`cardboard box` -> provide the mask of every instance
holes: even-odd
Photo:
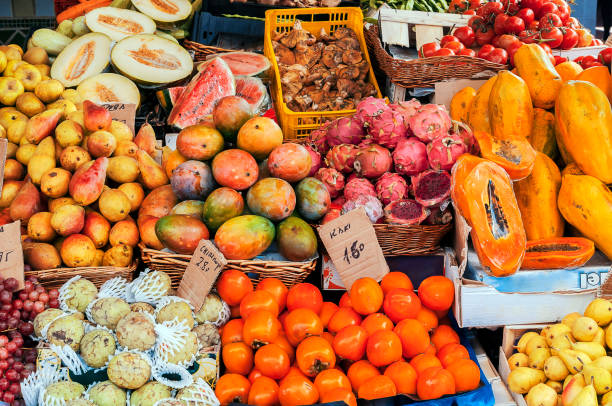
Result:
[[[468,86],[478,90],[486,81],[486,80],[493,75],[489,75],[485,78],[481,79],[460,79],[435,83],[435,93],[433,103],[445,105],[448,111],[450,109],[450,103],[453,96],[460,90]]]

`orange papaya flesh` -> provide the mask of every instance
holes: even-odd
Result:
[[[474,136],[479,145],[482,157],[495,163],[502,167],[508,174],[512,180],[519,180],[529,176],[535,163],[536,155],[536,151],[524,137],[519,137],[511,139],[497,139],[485,132],[480,132],[476,131]]]
[[[557,238],[541,239],[527,242],[525,255],[522,265],[522,269],[562,269],[579,267],[583,265],[593,256],[595,249],[593,241],[585,238],[575,237],[561,237]]]
[[[485,161],[481,158],[470,154],[462,154],[457,160],[451,171],[451,198],[454,206],[464,218],[468,219],[469,211],[466,204],[464,184],[466,178],[476,165]]]

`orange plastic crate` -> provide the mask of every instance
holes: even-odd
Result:
[[[276,109],[277,116],[284,134],[285,139],[292,140],[309,136],[312,131],[318,128],[326,121],[353,114],[356,110],[346,110],[323,112],[295,112],[289,109],[283,100],[280,82],[280,75],[278,65],[273,50],[272,39],[275,34],[292,30],[297,15],[302,23],[302,27],[318,37],[322,27],[328,34],[332,34],[337,27],[347,27],[354,30],[361,45],[361,50],[370,67],[369,76],[369,82],[375,85],[379,99],[381,94],[373,72],[363,32],[363,15],[360,9],[351,7],[325,8],[283,9],[267,10],[265,20],[264,53],[272,63],[274,71],[272,82],[272,96]]]

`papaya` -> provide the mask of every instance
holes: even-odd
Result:
[[[506,139],[499,139],[487,133],[481,132],[475,132],[474,136],[479,145],[482,157],[494,162],[502,167],[508,173],[512,180],[519,180],[529,176],[533,168],[536,157],[536,152],[526,138]]]
[[[562,237],[564,230],[564,221],[557,207],[557,199],[559,190],[561,186],[561,174],[554,161],[541,152],[537,152],[534,166],[530,176],[514,183],[514,192],[517,200],[526,234],[528,240],[536,240],[549,238]]]
[[[452,119],[460,122],[467,123],[468,121],[468,113],[472,103],[475,97],[477,92],[474,88],[468,86],[458,91],[452,98],[450,104],[450,114]]]
[[[593,176],[585,175],[575,175],[568,173],[563,176],[558,199],[559,209],[565,220],[577,229],[583,235],[594,242],[597,247],[610,259],[612,259],[612,227],[608,226],[612,223],[612,193],[605,184]]]
[[[552,238],[540,239],[527,242],[525,255],[522,265],[522,269],[567,269],[583,266],[593,256],[595,249],[594,244],[590,239],[575,237],[556,237]]]
[[[607,184],[612,183],[612,111],[607,96],[597,87],[591,83],[580,81],[570,81],[562,86],[555,107],[555,119],[558,132],[558,139],[581,170],[586,174],[597,178]]]
[[[527,137],[527,139],[536,151],[544,153],[552,159],[555,159],[558,154],[555,132],[555,119],[553,114],[543,109],[537,108],[533,108],[533,125],[531,133]]]
[[[575,163],[570,163],[562,170],[561,175],[562,177],[566,174],[581,175],[585,175]]]
[[[493,275],[499,277],[514,274],[520,267],[526,250],[526,236],[517,202],[512,187],[512,183],[507,173],[498,165],[492,162],[481,162],[475,166],[464,181],[465,195],[463,205],[468,208],[468,223],[472,228],[471,233],[472,241],[476,252],[482,265],[489,268]]]
[[[454,206],[467,221],[468,219],[468,208],[466,204],[465,194],[464,183],[466,178],[476,165],[485,161],[481,158],[470,154],[462,154],[457,160],[451,171],[451,198]]]
[[[530,135],[533,125],[533,109],[532,102],[528,87],[522,78],[508,71],[502,71],[498,73],[497,78],[491,90],[488,107],[489,111],[489,117],[491,128],[491,134],[498,139],[505,139],[524,138]]]
[[[571,61],[567,61],[562,63],[555,66],[555,69],[559,74],[564,82],[567,82],[569,80],[573,80],[584,70],[578,63]]]
[[[608,66],[593,66],[595,67],[588,68],[581,72],[575,79],[576,80],[589,82],[597,86],[601,90],[605,93],[609,101],[612,100],[612,77],[609,70]]]
[[[524,80],[529,90],[534,107],[549,109],[553,107],[560,91],[563,81],[560,75],[556,70],[550,59],[542,47],[536,44],[525,44],[518,49],[514,55],[514,63],[518,71],[519,76]]]
[[[478,89],[469,109],[468,114],[468,124],[471,128],[473,132],[479,131],[491,133],[491,126],[489,118],[489,99],[492,88],[498,76],[493,76]]]

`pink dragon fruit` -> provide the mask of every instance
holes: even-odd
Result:
[[[315,178],[319,180],[325,184],[332,198],[337,197],[344,188],[345,184],[345,180],[343,175],[334,168],[320,168],[315,175]]]
[[[333,121],[327,129],[327,142],[330,147],[342,144],[359,144],[359,143],[365,134],[362,124],[356,117],[343,117]]]
[[[407,194],[408,187],[406,181],[398,173],[384,173],[377,181],[375,187],[378,197],[385,206],[392,202],[404,198]]]
[[[326,156],[325,161],[328,166],[334,168],[340,172],[344,173],[348,173],[352,172],[355,158],[359,150],[357,146],[350,144],[343,144],[335,146],[329,150]]]
[[[344,204],[346,202],[346,198],[342,195],[333,200],[332,202],[332,206],[336,206],[341,208]]]
[[[429,216],[429,210],[416,201],[411,199],[402,199],[391,203],[384,208],[384,212],[385,222],[391,224],[416,225],[420,224]]]
[[[416,175],[429,168],[429,163],[427,157],[427,146],[416,137],[410,137],[399,141],[392,155],[395,166],[395,170],[400,174],[405,175],[412,176]]]
[[[432,168],[436,170],[445,170],[450,171],[459,156],[469,151],[468,148],[464,143],[460,135],[455,133],[451,133],[439,137],[430,142],[427,146],[427,154],[429,163]]]
[[[367,127],[372,123],[373,118],[390,109],[387,105],[383,99],[379,99],[372,97],[367,97],[359,102],[356,107],[356,111],[355,116],[359,122],[361,122],[363,127]]]
[[[395,148],[399,140],[405,138],[407,135],[407,128],[404,124],[404,120],[401,114],[390,109],[374,117],[368,127],[368,133],[372,138],[374,142],[383,146],[391,149]]]
[[[373,144],[365,148],[360,149],[355,158],[354,165],[355,170],[359,175],[371,178],[377,178],[390,170],[393,162],[389,150],[376,144]]]
[[[376,197],[368,195],[362,195],[350,200],[349,200],[343,205],[342,210],[342,214],[344,214],[359,207],[363,207],[372,223],[376,223],[379,219],[383,217],[383,206],[381,202]]]
[[[389,105],[391,109],[399,113],[403,116],[406,126],[408,126],[408,122],[411,117],[416,114],[418,109],[421,107],[421,103],[416,99],[414,98],[408,101],[399,102],[398,104],[391,104]]]
[[[441,105],[429,104],[421,107],[409,120],[409,127],[413,134],[426,144],[439,136],[447,134],[452,124],[451,119],[445,107]]]
[[[429,169],[411,178],[412,188],[413,193],[417,202],[426,207],[432,207],[440,204],[447,200],[450,194],[451,184],[451,177],[449,173],[445,171],[438,171],[431,169]]]
[[[337,218],[342,214],[341,209],[335,208],[331,208],[326,214],[321,221],[321,224],[325,224]]]
[[[367,195],[376,197],[376,192],[374,186],[371,182],[364,178],[357,178],[346,183],[344,190],[344,196],[347,201],[355,199],[359,196],[363,195]]]
[[[358,145],[358,146],[360,149],[371,145],[375,143],[371,137],[367,137],[363,139],[362,140]]]
[[[312,162],[310,171],[308,175],[306,176],[313,177],[322,165],[322,159],[320,154],[310,145],[304,145],[304,146],[308,151],[311,157],[311,162]]]
[[[346,183],[354,179],[361,178],[363,177],[361,175],[360,177],[357,173],[353,172],[346,178]]]
[[[331,125],[332,121],[327,121],[321,125],[318,129],[314,130],[310,134],[310,142],[313,146],[319,153],[323,155],[327,153],[329,149],[329,145],[327,143],[327,138],[326,136],[328,127]]]
[[[470,154],[478,155],[480,151],[479,146],[474,137],[472,130],[465,124],[458,121],[453,121],[452,127],[449,133],[459,135],[463,142],[466,146]]]

